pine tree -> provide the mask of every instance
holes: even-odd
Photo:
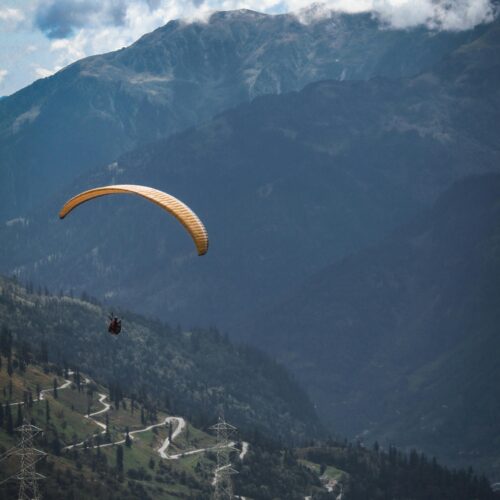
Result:
[[[11,376],[12,378],[13,373],[12,360],[10,354],[7,359],[7,372],[10,378]]]
[[[12,335],[10,331],[5,324],[3,325],[0,332],[0,351],[5,357],[10,358],[12,354]]]
[[[49,402],[50,401],[46,400],[45,410],[45,414],[47,425],[50,420],[50,407]]]
[[[20,427],[21,426],[23,422],[23,418],[21,404],[18,404],[17,407],[18,407],[17,416],[16,427]]]
[[[45,364],[48,363],[48,350],[47,343],[44,341],[42,341],[40,347],[40,362]]]
[[[123,455],[124,455],[123,451],[123,447],[120,445],[118,445],[116,451],[116,467],[119,473],[123,473]]]
[[[13,398],[12,397],[13,391],[13,387],[12,380],[9,380],[8,389],[9,399]]]
[[[6,412],[6,430],[8,434],[12,435],[14,431],[12,416],[10,407],[7,403],[5,408]]]
[[[108,413],[106,413],[105,418],[105,426],[106,424],[105,435],[106,440],[108,443],[111,439],[109,428],[109,417]]]
[[[126,446],[130,448],[132,444],[132,441],[129,434],[129,429],[127,425],[126,429],[126,433],[125,442]]]
[[[57,456],[60,455],[61,449],[61,444],[59,439],[57,433],[55,433],[54,438],[52,442],[52,450],[53,454]]]
[[[2,404],[0,404],[0,428],[3,427],[4,421],[4,410]]]
[[[31,360],[31,351],[32,351],[30,343],[26,341],[22,341],[21,345],[20,354],[20,359],[24,364],[25,366],[30,364]]]
[[[57,378],[54,378],[53,381],[53,393],[54,399],[58,399],[57,384],[58,386]]]

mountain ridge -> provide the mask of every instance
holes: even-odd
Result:
[[[379,29],[380,25],[367,14],[341,15],[303,25],[292,15],[251,15],[245,12],[237,14],[213,14],[207,23],[185,23],[173,21],[138,40],[128,48],[78,61],[49,78],[40,80],[0,102],[0,221],[21,216],[79,175],[115,160],[119,155],[140,145],[200,123],[217,113],[262,94],[298,90],[311,81],[327,78],[350,79],[365,79],[378,75],[402,76],[417,73],[466,41],[476,39],[487,27],[482,26],[465,33],[441,33],[420,29],[395,31]]]

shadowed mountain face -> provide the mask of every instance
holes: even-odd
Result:
[[[500,175],[466,178],[457,184],[428,211],[379,245],[322,270],[286,301],[264,314],[245,329],[251,340],[264,346],[291,368],[308,389],[321,412],[338,431],[406,446],[415,446],[455,463],[474,463],[494,477],[499,477],[500,394],[499,390],[500,318]]]
[[[299,93],[263,97],[225,113],[199,127],[139,149],[64,190],[26,219],[17,219],[2,227],[0,259],[2,270],[58,288],[85,290],[151,314],[188,324],[236,325],[255,311],[278,301],[302,280],[329,263],[378,240],[436,199],[452,182],[468,174],[499,170],[498,128],[499,114],[498,27],[496,23],[479,39],[462,47],[434,70],[406,80],[328,81],[312,84]],[[189,204],[206,224],[212,245],[204,258],[196,258],[194,248],[180,226],[158,208],[138,199],[111,198],[82,206],[63,221],[55,219],[60,206],[71,195],[90,186],[124,182],[152,185],[171,193]]]
[[[441,33],[420,29],[400,31],[384,29],[369,15],[337,15],[303,24],[293,15],[270,16],[249,11],[215,13],[206,23],[197,22],[190,24],[174,21],[144,37],[128,48],[79,61],[49,78],[41,80],[0,102],[0,220],[18,217],[88,169],[111,162],[124,152],[210,118],[216,113],[259,95],[297,90],[314,81],[325,79],[367,79],[374,76],[410,76],[431,65],[462,43],[476,39],[485,28],[463,33]]]

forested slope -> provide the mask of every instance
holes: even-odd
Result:
[[[18,343],[26,341],[38,348],[43,342],[48,346],[51,360],[78,366],[98,381],[110,385],[117,384],[128,397],[134,394],[144,400],[149,398],[180,414],[188,416],[195,423],[202,423],[215,417],[222,408],[228,418],[240,427],[254,428],[290,439],[318,434],[321,427],[307,396],[284,369],[261,352],[249,347],[234,345],[215,329],[205,330],[197,329],[185,330],[123,312],[123,331],[117,338],[107,333],[107,312],[97,305],[87,301],[63,296],[47,295],[40,290],[34,293],[8,280],[0,279],[0,323],[10,330]]]

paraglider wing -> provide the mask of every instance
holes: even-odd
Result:
[[[158,205],[175,217],[184,226],[191,236],[194,242],[200,256],[205,254],[208,250],[208,234],[202,222],[190,208],[178,199],[168,194],[153,188],[137,185],[111,185],[93,189],[83,192],[68,200],[59,213],[59,217],[62,219],[70,212],[79,205],[86,202],[99,197],[112,194],[133,194],[141,196]]]

